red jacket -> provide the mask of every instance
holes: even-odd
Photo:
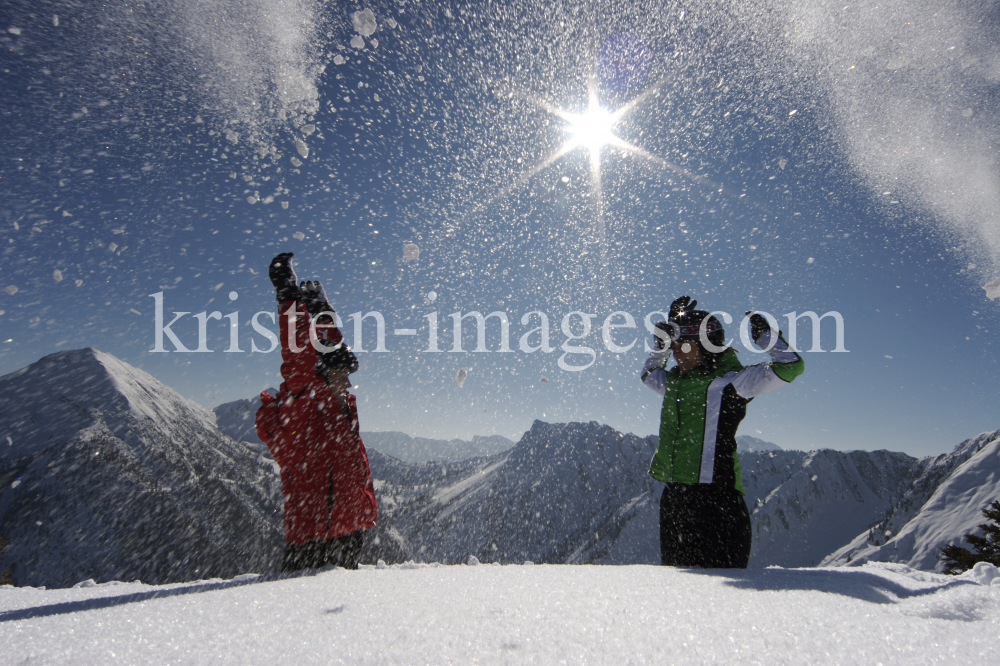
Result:
[[[276,398],[263,392],[261,407],[256,414],[255,423],[258,435],[268,447],[280,467],[284,508],[284,521],[287,542],[298,544],[340,537],[375,526],[377,508],[372,478],[365,448],[360,437],[355,396],[346,394],[343,408],[317,369],[318,354],[310,341],[310,319],[303,305],[296,301],[286,301],[279,304],[282,359],[281,373],[284,380]],[[343,339],[337,328],[320,329],[319,338],[328,337],[327,345],[339,343]],[[294,335],[297,352],[289,348],[289,313],[295,317]]]

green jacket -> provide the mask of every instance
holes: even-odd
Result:
[[[682,376],[676,366],[669,371],[663,370],[669,355],[662,352],[653,352],[642,370],[642,379],[650,388],[663,395],[658,449],[652,458],[649,473],[663,483],[697,484],[702,483],[730,485],[743,493],[741,465],[736,450],[736,431],[746,412],[746,404],[755,397],[789,383],[804,371],[804,363],[799,354],[789,348],[780,334],[770,350],[772,362],[743,367],[732,348],[726,350],[719,359],[714,369],[699,367]],[[765,348],[770,339],[757,341]]]

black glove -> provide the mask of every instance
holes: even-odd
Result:
[[[750,330],[752,339],[756,342],[763,334],[772,331],[771,326],[765,317],[758,313],[752,313],[752,311],[746,311],[746,315],[750,316]]]
[[[269,267],[269,277],[276,290],[278,302],[300,299],[301,294],[292,262],[293,253],[281,253],[274,257]]]
[[[689,296],[681,296],[673,301],[670,307],[669,318],[671,320],[676,320],[683,312],[695,309],[697,302],[696,300],[692,301]]]
[[[356,372],[359,367],[358,359],[346,344],[342,343],[333,351],[320,353],[317,362],[317,372],[329,380],[329,373],[338,370],[346,370],[350,374]]]
[[[299,286],[303,300],[309,313],[314,316],[322,312],[332,312],[333,310],[326,293],[320,282],[318,281],[303,281]]]

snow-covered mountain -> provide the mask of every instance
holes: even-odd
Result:
[[[906,492],[922,470],[921,461],[905,454],[886,451],[873,452],[820,450],[808,453],[789,451],[769,451],[741,455],[746,498],[751,510],[754,539],[750,566],[778,565],[788,567],[815,566],[826,556],[885,516]]]
[[[737,452],[741,454],[746,453],[754,453],[762,451],[781,451],[781,447],[773,443],[747,435],[736,435],[737,448]]]
[[[386,454],[405,462],[412,463],[453,460],[494,455],[508,450],[514,446],[514,442],[500,435],[484,436],[474,436],[471,441],[459,439],[448,440],[414,437],[398,431],[362,431],[362,438],[366,446],[373,447]]]
[[[280,486],[271,463],[217,430],[213,413],[189,401],[144,372],[96,349],[57,352],[0,379],[4,408],[0,413],[0,533],[12,540],[2,568],[10,566],[16,585],[66,586],[84,579],[168,582],[272,570],[282,553]]]
[[[1000,429],[966,440],[950,453],[924,460],[922,472],[893,509],[883,519],[834,552],[822,562],[827,565],[858,565],[871,561],[903,563],[918,569],[943,570],[939,560],[940,551],[945,545],[956,544],[968,547],[962,538],[965,533],[978,532],[977,526],[985,521],[981,511],[992,501],[1000,498]]]
[[[472,555],[484,562],[638,563],[658,561],[658,500],[657,483],[645,472],[655,447],[655,438],[623,434],[598,423],[549,424],[537,421],[511,450],[493,456],[448,463],[409,465],[373,456],[372,465],[380,495],[380,507],[386,519],[392,522],[395,537],[408,556],[420,561],[457,562]]]
[[[94,349],[56,353],[0,379],[6,409],[0,414],[0,533],[13,540],[0,568],[12,567],[17,584],[60,586],[86,579],[136,579],[158,582],[275,571],[283,548],[280,485],[276,467],[258,440],[250,438],[257,398],[218,407],[214,413],[186,400],[144,372]],[[366,434],[380,510],[379,525],[369,536],[362,561],[459,563],[472,555],[486,563],[657,563],[658,558],[659,485],[646,473],[657,439],[621,433],[597,422],[553,424],[536,421],[515,446],[492,455],[410,464],[380,450],[371,433]],[[806,566],[886,560],[935,569],[938,549],[979,525],[981,507],[1000,494],[1000,434],[999,430],[964,442],[949,454],[919,460],[901,453],[766,450],[749,441],[740,454],[755,536],[750,566]],[[216,421],[243,441],[220,433]]]
[[[247,399],[242,399],[220,405],[213,409],[217,427],[224,434],[238,441],[245,442],[254,450],[269,456],[267,448],[257,435],[255,427],[255,415],[261,405],[261,399],[259,394]],[[276,395],[278,391],[272,387],[265,390],[272,395]]]
[[[473,554],[483,562],[654,563],[659,561],[658,529],[660,485],[646,474],[656,443],[656,437],[638,438],[596,423],[547,424],[537,421],[512,450],[499,455],[450,464],[405,465],[395,460],[372,459],[385,520],[392,520],[392,533],[407,557],[422,561],[455,562]],[[900,452],[768,451],[741,454],[746,500],[753,514],[754,543],[750,566],[812,566],[884,517],[921,475],[927,464]]]
[[[498,454],[513,447],[515,442],[501,436],[474,436],[471,440],[453,439],[449,440],[414,437],[398,431],[362,431],[362,438],[365,445],[407,463],[417,463],[454,460]],[[256,435],[254,417],[261,404],[259,395],[251,398],[225,403],[214,408],[218,427],[224,433],[237,440],[246,442],[255,450],[264,452],[266,448]],[[276,389],[267,389],[272,395],[276,393]]]

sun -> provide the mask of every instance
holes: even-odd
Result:
[[[583,113],[574,115],[566,114],[565,118],[569,124],[567,130],[571,136],[570,143],[573,148],[582,146],[588,150],[592,155],[599,152],[603,146],[610,144],[618,144],[620,140],[613,132],[613,128],[619,119],[616,115],[602,108],[596,98],[591,97],[588,108]]]

